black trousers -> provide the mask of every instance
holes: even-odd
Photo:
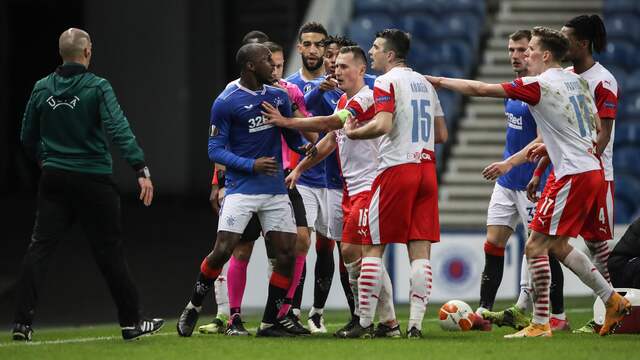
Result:
[[[636,257],[617,255],[612,255],[608,261],[608,267],[610,274],[612,285],[617,288],[633,288],[640,289],[640,257]]]
[[[124,255],[121,236],[122,232],[120,197],[111,175],[101,175],[85,174],[54,169],[44,169],[39,184],[36,219],[29,247],[23,261],[18,287],[15,323],[32,324],[38,299],[38,291],[44,280],[51,257],[58,244],[64,237],[75,221],[79,222],[90,244],[93,255],[115,301],[121,326],[130,326],[139,322],[139,296]]]

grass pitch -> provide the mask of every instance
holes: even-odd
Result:
[[[441,331],[437,321],[437,310],[441,304],[429,304],[423,328],[425,338],[421,340],[392,339],[352,340],[335,340],[331,334],[293,339],[232,338],[221,335],[203,335],[195,333],[191,338],[178,338],[175,329],[175,319],[169,320],[161,332],[153,336],[129,343],[122,341],[118,328],[115,324],[107,325],[57,328],[36,328],[33,342],[28,344],[11,341],[9,332],[0,338],[0,359],[227,359],[349,359],[475,359],[534,359],[538,360],[557,359],[567,360],[578,359],[634,359],[640,355],[640,335],[615,335],[603,338],[596,335],[580,335],[563,332],[554,333],[553,338],[541,339],[503,339],[503,335],[513,332],[512,329],[494,327],[493,332],[466,332],[454,333]],[[576,328],[584,324],[591,316],[592,298],[575,298],[566,300],[567,313],[572,326]],[[326,311],[325,321],[331,333],[346,323],[347,313],[343,311]],[[260,319],[259,313],[245,318],[246,326],[254,333]],[[404,330],[408,313],[408,306],[399,306],[398,317]],[[212,316],[205,314],[201,317],[200,324],[210,321]],[[498,303],[496,308],[504,308],[508,303]]]

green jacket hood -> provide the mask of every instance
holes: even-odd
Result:
[[[75,63],[65,63],[56,69],[56,71],[48,76],[45,80],[44,86],[48,89],[53,96],[58,97],[68,97],[70,93],[74,93],[74,90],[80,88],[93,79],[94,75],[88,72],[84,65]]]

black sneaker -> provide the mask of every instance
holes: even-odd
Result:
[[[421,330],[420,330],[415,327],[413,327],[407,331],[407,338],[410,339],[421,339],[423,336]]]
[[[185,308],[181,314],[176,326],[178,334],[183,337],[187,337],[191,336],[194,330],[198,320],[199,315],[198,311],[194,308]]]
[[[327,333],[327,330],[324,324],[324,319],[322,315],[323,314],[315,313],[308,319],[308,325],[311,333],[315,334],[322,333]]]
[[[243,323],[239,314],[234,314],[236,315],[232,316],[226,328],[225,335],[232,336],[249,336],[251,335],[246,329],[243,324]]]
[[[283,328],[290,333],[296,336],[304,336],[311,335],[311,332],[302,326],[302,325],[293,314],[288,314],[281,318],[276,321]]]
[[[27,341],[27,342],[32,340],[33,328],[29,325],[21,324],[17,323],[16,325],[15,323],[12,332],[12,336],[13,340],[18,341]]]
[[[259,327],[259,328],[256,334],[257,337],[295,337],[295,335],[289,332],[277,322],[266,328]]]
[[[355,325],[359,323],[360,318],[357,316],[353,315],[348,323],[340,329],[337,330],[334,334],[335,337],[344,338],[344,333],[345,333],[351,330]]]
[[[374,337],[377,338],[400,338],[402,335],[399,324],[397,324],[393,327],[388,326],[382,323],[379,323],[374,332]]]
[[[365,328],[362,327],[358,322],[349,330],[343,333],[338,337],[347,338],[358,338],[369,339],[374,337],[374,325],[372,324]]]
[[[140,338],[140,337],[153,334],[159,331],[163,327],[164,323],[163,319],[154,318],[150,320],[146,319],[140,320],[136,326],[126,327],[122,327],[122,336],[125,341],[135,340]]]

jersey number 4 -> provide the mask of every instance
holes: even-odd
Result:
[[[428,142],[430,137],[431,131],[431,127],[432,119],[428,109],[430,105],[430,100],[421,99],[423,100],[412,100],[411,103],[413,111],[413,118],[412,141],[413,143],[417,143],[421,140],[424,142]]]

